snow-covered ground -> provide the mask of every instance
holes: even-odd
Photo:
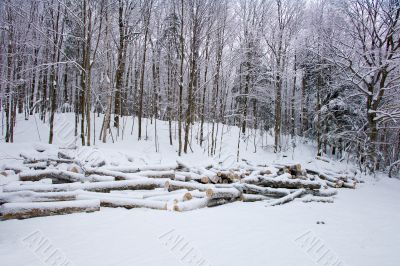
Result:
[[[246,203],[237,202],[213,208],[206,208],[183,213],[144,209],[102,208],[99,212],[74,214],[0,222],[0,265],[49,265],[57,258],[69,265],[272,265],[400,265],[400,256],[398,249],[400,245],[400,183],[398,179],[390,179],[382,175],[377,177],[362,177],[365,183],[359,184],[355,190],[341,188],[333,203],[306,203],[295,201],[281,206],[265,207],[265,202]],[[123,141],[121,135],[115,143],[100,144],[98,140],[96,148],[109,165],[120,166],[128,165],[163,164],[174,162],[177,157],[175,148],[168,145],[168,126],[166,122],[157,121],[160,152],[155,152],[153,125],[149,124],[148,130],[149,140],[137,141],[135,126],[133,136],[130,135],[132,120],[127,120]],[[356,171],[353,165],[332,160],[328,163],[313,159],[316,151],[312,145],[298,143],[296,148],[278,156],[272,153],[268,147],[262,150],[260,137],[255,140],[258,145],[257,152],[254,152],[253,137],[247,142],[242,142],[240,148],[240,158],[256,163],[268,164],[290,162],[300,162],[305,167]],[[20,165],[19,152],[33,154],[38,142],[45,143],[49,129],[38,120],[30,119],[29,121],[19,120],[14,144],[0,143],[0,153],[1,163]],[[205,151],[193,142],[193,152],[182,158],[192,164],[205,164],[210,161],[221,161],[226,164],[236,161],[237,128],[225,128],[221,150],[214,158],[208,157]],[[63,145],[63,139],[67,138],[56,125],[56,145]],[[11,176],[0,179],[1,184],[12,182],[17,176]],[[80,148],[79,156],[86,156],[87,148]],[[101,124],[100,117],[96,121],[97,135]],[[69,113],[65,120],[67,124],[74,119]],[[270,136],[267,144],[273,143]],[[46,146],[50,150],[54,147]]]

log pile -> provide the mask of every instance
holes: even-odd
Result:
[[[0,193],[0,209],[1,219],[20,219],[77,212],[88,212],[99,211],[100,207],[147,208],[182,212],[207,207],[213,207],[236,201],[250,202],[264,201],[266,206],[274,206],[284,204],[291,201],[332,203],[338,188],[349,188],[354,189],[358,180],[347,173],[338,173],[309,168],[302,168],[301,164],[283,165],[253,165],[247,161],[239,163],[226,170],[218,165],[192,166],[179,160],[174,164],[118,167],[109,165],[105,162],[96,167],[92,164],[87,167],[64,152],[60,151],[57,158],[45,157],[32,157],[26,154],[21,154],[24,163],[21,167],[3,166],[3,170],[12,171],[19,175],[20,181],[5,185]]]

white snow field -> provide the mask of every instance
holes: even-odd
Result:
[[[144,209],[104,208],[94,213],[80,213],[16,220],[0,221],[0,265],[164,265],[211,265],[215,266],[246,265],[264,266],[271,265],[363,265],[400,265],[400,180],[380,174],[375,177],[358,175],[364,183],[358,183],[356,189],[339,189],[333,203],[310,202],[306,203],[296,200],[283,205],[268,207],[265,201],[253,202],[236,202],[212,208],[206,208],[185,212]],[[169,146],[167,121],[157,121],[159,152],[155,152],[154,125],[148,123],[148,140],[136,141],[136,123],[131,136],[132,118],[128,118],[122,140],[122,129],[119,137],[113,132],[114,144],[109,137],[108,143],[104,144],[97,140],[95,147],[78,147],[79,160],[95,149],[110,166],[119,167],[174,164],[177,158],[176,141],[174,147]],[[71,137],[68,130],[73,130],[73,114],[66,114],[56,120],[56,144],[47,145],[48,129],[38,118],[25,121],[22,117],[18,120],[14,144],[0,143],[0,165],[22,166],[21,153],[34,155],[38,149],[43,148],[49,153],[66,144],[65,140]],[[273,164],[295,162],[315,169],[356,171],[356,167],[346,160],[339,162],[333,159],[329,162],[315,160],[315,150],[312,144],[302,144],[299,139],[294,151],[289,147],[287,152],[277,155],[271,152],[270,146],[262,148],[261,137],[256,138],[257,152],[254,152],[254,136],[241,142],[239,157],[254,163]],[[191,152],[179,159],[194,165],[205,164],[211,161],[220,161],[224,164],[235,163],[237,154],[237,129],[224,126],[222,146],[217,142],[217,155],[210,159],[193,137]],[[3,185],[17,184],[18,176],[11,174],[6,177],[0,176],[0,195]],[[102,122],[100,116],[96,121],[96,139]],[[272,144],[272,137],[268,136],[268,144]]]

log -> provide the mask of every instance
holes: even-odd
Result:
[[[207,206],[208,207],[213,207],[223,205],[229,203],[235,202],[235,201],[240,198],[217,198],[213,199],[209,199]]]
[[[33,202],[56,201],[65,201],[72,200],[76,199],[78,192],[74,191],[68,192],[57,192],[39,193],[31,191],[19,191],[17,192],[8,192],[0,193],[0,205],[5,203],[18,202]]]
[[[235,201],[235,199],[228,199],[220,198],[216,199],[202,198],[196,198],[191,200],[183,202],[179,202],[174,204],[173,209],[175,211],[183,212],[184,211],[189,211],[201,208],[208,207],[213,207],[221,205]]]
[[[60,180],[67,182],[74,182],[81,181],[84,177],[84,175],[63,170],[53,169],[49,169],[45,170],[25,171],[19,174],[19,177],[21,181],[36,181],[47,178],[55,179]]]
[[[90,182],[102,182],[111,181],[115,181],[115,177],[111,176],[101,175],[91,174],[93,175],[85,176],[83,177],[81,181]]]
[[[23,219],[35,217],[57,215],[74,213],[79,212],[92,212],[100,210],[100,200],[76,200],[74,201],[45,202],[25,203],[7,203],[3,204],[0,208],[0,212],[2,215],[2,219]]]
[[[179,174],[181,173],[176,173],[175,176],[174,180],[179,181],[186,182],[191,181],[191,178],[187,176],[183,175]]]
[[[58,158],[63,159],[72,160],[74,159],[73,156],[69,155],[68,153],[63,151],[59,151],[57,154]]]
[[[307,171],[318,176],[323,180],[325,180],[327,185],[334,188],[339,188],[343,186],[344,186],[345,180],[343,180],[340,178],[335,177],[322,172],[314,169],[307,168]],[[345,184],[347,185],[351,188],[354,188],[355,186],[356,185],[352,186],[350,182],[350,184]]]
[[[21,157],[24,159],[24,163],[29,163],[48,162],[54,162],[58,164],[59,163],[73,163],[74,161],[75,160],[68,159],[56,158],[46,157],[40,156],[42,157],[31,157],[30,155],[23,153],[21,153],[20,156]]]
[[[207,177],[209,181],[210,181],[215,184],[221,182],[221,178],[215,173],[205,168],[199,167],[197,168],[193,168],[190,170],[202,176],[203,177]]]
[[[190,191],[190,193],[192,196],[192,198],[205,198],[206,196],[206,192],[197,190],[192,190],[194,191]]]
[[[162,210],[166,210],[167,206],[165,202],[146,199],[136,199],[126,198],[107,193],[89,192],[85,192],[79,195],[78,195],[77,199],[94,199],[99,200],[102,207],[114,207],[112,208],[120,207],[127,208],[125,209],[139,208],[143,207],[146,208]]]
[[[342,187],[343,183],[343,181],[339,180],[336,181],[338,182],[333,182],[326,180],[325,181],[326,185],[333,188],[338,188]]]
[[[173,209],[174,211],[178,211],[180,212],[193,210],[206,207],[208,206],[209,199],[207,198],[197,198],[189,201],[176,203],[174,204]]]
[[[165,179],[148,179],[144,178],[136,180],[114,181],[105,182],[87,183],[82,183],[54,184],[12,184],[4,186],[3,189],[4,192],[12,192],[26,190],[38,192],[53,192],[64,191],[83,190],[99,192],[108,192],[112,190],[149,190],[157,188],[164,188],[166,181]]]
[[[174,170],[178,168],[178,164],[176,164],[172,163],[174,164],[156,165],[134,166],[122,167],[108,167],[107,170],[118,172],[127,173],[136,173],[142,171],[169,171]]]
[[[266,207],[270,206],[274,206],[284,204],[293,200],[296,198],[297,198],[304,194],[307,191],[304,189],[299,189],[283,197],[272,201],[267,204]]]
[[[291,193],[290,189],[278,188],[260,187],[260,186],[248,184],[244,184],[240,187],[247,193],[258,194],[265,196],[280,197],[285,196]]]
[[[218,177],[220,177],[223,183],[230,183],[240,181],[240,175],[232,171],[227,171],[217,170],[216,173]]]
[[[175,179],[175,172],[174,170],[158,171],[148,170],[150,171],[142,171],[135,173],[138,175],[149,178],[164,178]]]
[[[88,174],[94,174],[108,176],[112,176],[116,179],[114,180],[130,180],[141,179],[144,177],[136,174],[131,174],[114,171],[105,169],[97,168],[86,168],[85,173]]]
[[[244,202],[252,202],[266,200],[271,198],[268,197],[263,195],[247,194],[242,194],[241,196],[241,200]]]
[[[197,190],[201,191],[205,191],[210,188],[214,188],[213,187],[212,185],[201,184],[196,182],[188,182],[174,181],[170,180],[172,181],[166,181],[165,184],[165,189],[169,191],[177,190],[180,189]]]
[[[35,163],[30,163],[24,164],[25,167],[32,168],[36,170],[44,170],[48,167],[48,163],[46,162],[39,162]]]
[[[261,176],[260,171],[256,171],[252,172],[249,176],[247,176],[242,179],[241,180],[242,183],[251,184],[258,184],[260,182],[260,178],[262,175]]]
[[[292,189],[299,188],[316,189],[320,189],[321,187],[320,183],[315,181],[302,180],[294,179],[280,178],[279,176],[275,178],[268,178],[264,177],[260,183],[260,185],[261,185],[274,188],[288,188]]]
[[[182,194],[186,193],[189,191],[186,189],[176,190],[170,192],[166,190],[158,188],[157,188],[153,190],[122,190],[110,191],[111,194],[115,194],[130,198],[144,199],[152,197],[163,196],[167,195]]]
[[[208,177],[206,176],[202,176],[198,174],[192,172],[188,172],[184,171],[182,172],[177,172],[175,173],[181,175],[185,176],[185,181],[188,181],[193,180],[204,184],[208,184],[210,181]],[[179,180],[177,181],[181,181],[183,180]]]
[[[162,201],[171,201],[178,202],[191,200],[193,198],[190,192],[185,192],[187,193],[181,193],[179,194],[175,193],[171,193],[164,195],[149,197],[148,198],[149,200]]]
[[[229,198],[227,199],[237,198],[241,196],[241,192],[238,189],[234,188],[210,188],[206,190],[206,195],[207,197],[212,199],[223,198]]]
[[[83,173],[83,169],[82,171],[81,167],[76,164],[70,164],[72,165],[68,165],[67,170],[67,171],[77,173]]]
[[[274,165],[279,168],[279,172],[277,172],[281,174],[284,173],[288,173],[294,176],[297,176],[304,175],[304,174],[302,170],[301,164],[295,164],[291,165]]]
[[[342,185],[344,188],[355,189],[356,187],[356,183],[358,182],[354,181],[351,181],[353,182],[343,182]]]

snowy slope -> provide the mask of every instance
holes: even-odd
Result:
[[[296,202],[281,206],[266,208],[262,202],[245,204],[238,202],[214,208],[202,209],[185,213],[168,212],[143,209],[104,209],[97,213],[69,215],[0,222],[0,251],[1,265],[41,265],[41,257],[22,240],[38,230],[75,265],[194,265],[181,260],[183,253],[177,248],[173,249],[167,237],[162,236],[173,230],[171,234],[183,237],[182,243],[187,243],[211,265],[324,265],[316,261],[316,255],[323,255],[302,247],[304,234],[317,237],[329,251],[345,265],[398,265],[400,257],[397,249],[400,245],[400,236],[398,227],[400,223],[399,200],[400,183],[396,180],[383,179],[363,185],[357,190],[341,190],[334,204],[308,203]],[[323,220],[326,224],[316,224]]]

